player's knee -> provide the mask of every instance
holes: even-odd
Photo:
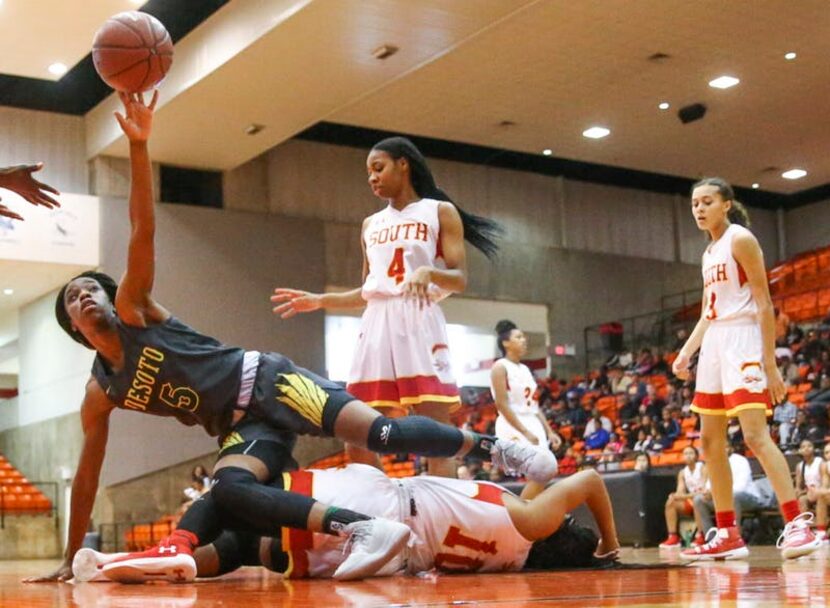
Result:
[[[743,432],[744,440],[747,446],[754,452],[760,452],[766,447],[768,443],[771,443],[771,439],[767,430],[766,427],[759,429],[744,429]]]
[[[217,470],[214,476],[215,483],[211,490],[211,494],[218,507],[228,509],[232,509],[235,499],[238,495],[240,489],[249,484],[257,484],[257,477],[251,472],[245,469],[237,467],[225,467]]]

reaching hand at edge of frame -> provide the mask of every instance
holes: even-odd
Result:
[[[279,315],[283,319],[287,319],[292,317],[299,313],[313,312],[321,308],[321,295],[299,290],[277,287],[274,291],[274,295],[270,296],[270,301],[277,305],[272,308],[273,313]]]
[[[153,114],[159,97],[158,90],[154,90],[152,97],[148,105],[145,101],[143,93],[132,93],[118,92],[119,97],[124,107],[125,113],[115,112],[114,114],[121,128],[131,143],[145,143],[149,138],[152,127]]]
[[[44,206],[50,209],[60,206],[60,203],[49,194],[60,195],[59,191],[54,188],[35,179],[32,174],[41,170],[45,164],[40,163],[17,165],[0,169],[0,187],[13,191],[30,203],[37,206]],[[4,205],[0,204],[0,216],[7,217],[12,219],[23,220],[24,218]]]

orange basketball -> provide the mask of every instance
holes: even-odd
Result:
[[[148,14],[136,11],[128,11],[114,15],[103,24],[94,37],[92,55],[96,71],[109,86],[117,90],[132,93],[146,91],[157,85],[165,76],[172,63],[173,49],[172,39],[163,24],[156,18]]]

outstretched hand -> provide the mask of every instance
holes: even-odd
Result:
[[[32,204],[44,206],[50,209],[56,207],[61,204],[47,193],[59,195],[58,190],[35,179],[32,174],[41,170],[45,166],[41,163],[14,166],[0,169],[0,187],[13,191]],[[0,204],[0,216],[7,217],[23,221],[23,217],[4,205]]]
[[[274,314],[278,314],[283,319],[287,319],[292,317],[299,313],[311,312],[321,308],[321,299],[320,295],[304,291],[286,288],[276,288],[270,299],[273,304],[279,304],[272,309]]]
[[[152,126],[153,113],[158,100],[158,90],[154,90],[152,97],[148,105],[145,101],[143,93],[129,93],[122,92],[118,93],[125,110],[126,116],[118,112],[114,114],[119,124],[131,143],[139,143],[146,142],[149,138]]]

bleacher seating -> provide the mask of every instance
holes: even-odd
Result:
[[[34,485],[25,477],[4,457],[0,454],[0,510],[6,514],[29,514],[52,513],[52,502]]]

